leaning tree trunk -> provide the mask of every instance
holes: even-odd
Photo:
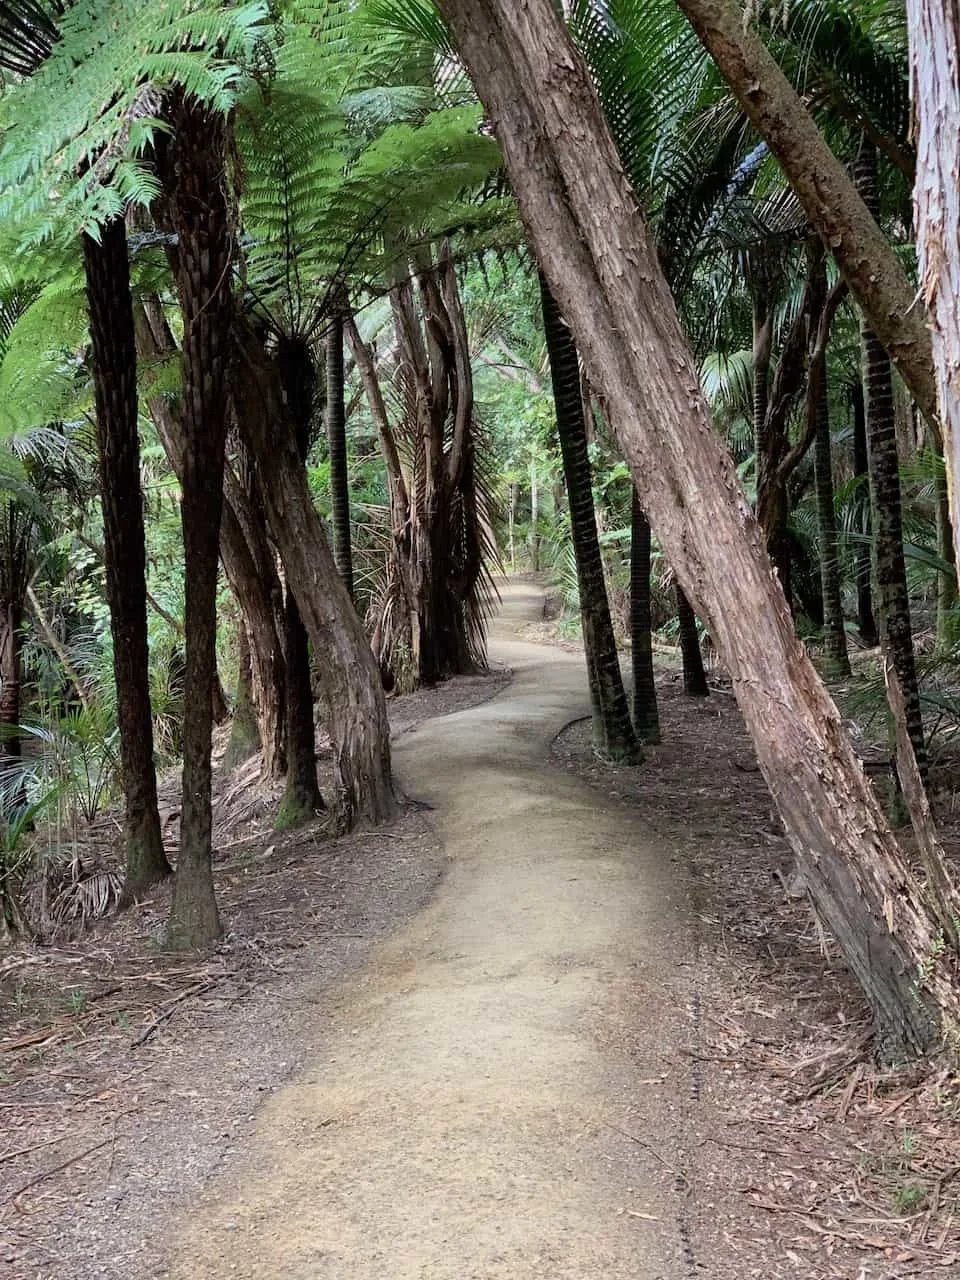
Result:
[[[349,594],[353,599],[354,591],[350,515],[349,483],[346,432],[344,353],[344,326],[342,314],[337,313],[331,318],[326,340],[326,425],[331,476],[333,547],[336,564]]]
[[[824,620],[824,670],[831,678],[843,678],[851,674],[844,624],[834,494],[826,353],[821,353],[809,371],[810,385],[806,412],[815,415],[814,469],[820,548],[820,565]]]
[[[915,298],[915,291],[890,244],[863,203],[843,165],[833,153],[801,99],[759,37],[745,24],[742,7],[734,0],[676,0],[741,107],[777,159],[810,222],[831,252],[852,294],[904,379],[926,420],[934,421],[938,412],[930,341],[924,311]]]
[[[633,684],[633,720],[641,743],[655,745],[661,741],[661,733],[653,661],[650,581],[652,540],[650,526],[641,506],[638,494],[634,489],[632,501],[631,534],[631,629]]]
[[[171,207],[178,245],[176,282],[183,314],[183,464],[181,510],[185,564],[186,689],[183,728],[183,768],[180,848],[169,926],[169,943],[176,948],[199,948],[210,944],[221,934],[212,875],[211,753],[213,692],[216,675],[216,595],[227,417],[226,413],[232,306],[230,268],[234,230],[224,185],[227,139],[224,119],[181,92],[172,108]]]
[[[684,691],[687,696],[700,697],[709,696],[710,691],[703,660],[698,631],[696,615],[686,595],[678,582],[676,586],[676,597],[679,641],[681,649]]]
[[[259,339],[237,320],[235,369],[231,383],[232,397],[240,431],[258,466],[269,527],[312,643],[321,660],[320,670],[334,752],[336,822],[344,829],[364,820],[376,823],[390,819],[396,809],[390,767],[390,739],[385,700],[379,670],[360,621],[339,576],[311,495],[275,364],[266,357]]]
[[[314,704],[309,642],[295,588],[287,581],[285,600],[285,705],[287,768],[285,792],[277,818],[278,828],[287,829],[311,818],[324,809],[317,779]],[[315,407],[316,377],[309,349],[303,340],[284,338],[279,342],[276,360],[285,403],[294,429],[301,470],[305,468]]]
[[[869,647],[875,647],[880,641],[873,608],[871,555],[872,531],[871,503],[869,493],[869,458],[866,427],[865,398],[862,378],[853,388],[853,437],[854,469],[857,482],[856,505],[856,528],[860,538],[855,547],[855,566],[858,602],[858,627],[862,641]]]
[[[83,241],[96,403],[96,428],[104,534],[104,558],[113,643],[113,661],[125,805],[126,864],[123,897],[129,902],[172,872],[163,848],[158,808],[149,681],[146,584],[146,560],[140,470],[136,376],[136,349],[125,226],[121,216],[101,227],[98,241],[85,234]]]
[[[903,544],[902,504],[891,362],[882,344],[865,318],[861,327],[866,429],[868,443],[877,585],[879,596],[881,639],[896,672],[902,696],[907,729],[922,775],[925,771],[926,753],[912,632],[909,595]],[[878,207],[876,157],[873,146],[864,139],[855,166],[857,184],[870,211]]]
[[[585,357],[589,378],[608,407],[613,432],[635,478],[659,542],[715,639],[816,909],[872,1004],[888,1050],[923,1052],[939,1043],[943,1023],[960,1015],[960,996],[943,965],[936,964],[938,924],[891,833],[831,701],[794,632],[790,614],[729,455],[711,423],[692,353],[587,72],[550,0],[438,0],[501,141],[507,171],[541,267]]]
[[[960,12],[956,0],[907,0],[914,108],[917,125],[917,165],[914,201],[920,275],[929,316],[953,527],[955,563],[960,559],[960,512],[957,505],[960,480],[960,282],[960,28]]]
[[[606,588],[597,527],[581,391],[579,359],[574,341],[545,282],[541,278],[541,297],[547,349],[550,363],[557,426],[565,478],[578,581],[582,628],[592,709],[594,750],[603,758],[619,763],[635,763],[641,756],[624,688]]]

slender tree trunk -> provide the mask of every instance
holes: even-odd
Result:
[[[858,601],[858,627],[861,638],[868,647],[874,647],[880,642],[873,609],[872,592],[872,520],[869,490],[869,459],[866,428],[865,399],[862,379],[853,389],[853,421],[854,469],[858,484],[856,501],[857,511],[856,531],[866,540],[857,543],[855,551],[856,574]]]
[[[236,328],[237,357],[231,387],[234,407],[242,435],[258,466],[269,526],[315,651],[322,656],[320,671],[334,749],[336,820],[342,829],[361,821],[382,822],[393,816],[395,805],[390,768],[390,736],[380,672],[358,616],[338,574],[319,517],[313,505],[288,408],[285,403],[276,366],[266,356],[259,340],[238,321]]]
[[[147,629],[146,562],[137,419],[136,348],[124,219],[117,217],[100,228],[99,240],[82,236],[89,314],[96,407],[96,427],[104,534],[104,558],[113,643],[113,659],[125,805],[126,864],[123,897],[129,903],[172,872],[163,848],[158,808],[149,681]]]
[[[960,104],[960,9],[956,0],[907,0],[912,76],[918,155],[914,201],[920,274],[930,319],[940,418],[952,515],[955,565],[960,544],[960,512],[957,505],[960,482],[960,292]]]
[[[890,244],[863,203],[843,165],[833,153],[801,99],[755,32],[745,25],[742,7],[734,0],[676,0],[741,107],[774,154],[810,221],[836,262],[852,294],[904,379],[926,420],[935,421],[937,413],[931,344],[923,308],[916,302],[915,291]]]
[[[7,599],[0,607],[0,770],[11,767],[11,763],[21,759],[21,687],[22,677],[21,666],[23,610],[22,604],[13,599]]]
[[[211,757],[213,692],[216,675],[216,593],[226,431],[226,409],[232,309],[230,270],[233,230],[225,189],[226,126],[223,119],[183,93],[173,103],[172,181],[171,204],[178,241],[177,285],[183,316],[183,429],[184,447],[181,508],[185,563],[186,697],[183,728],[183,773],[180,848],[169,927],[169,944],[180,949],[209,946],[221,934],[212,875]]]
[[[638,495],[634,489],[632,504],[631,539],[631,621],[633,684],[633,718],[638,738],[645,744],[655,745],[661,741],[661,733],[653,661],[650,581],[652,542],[650,526],[642,509]]]
[[[950,509],[949,478],[938,466],[935,473],[936,497],[937,544],[937,555],[949,565],[949,570],[939,570],[937,578],[937,606],[936,631],[938,651],[945,653],[954,649],[960,636],[960,602],[958,598],[956,553]]]
[[[349,595],[354,597],[350,517],[350,508],[345,406],[344,345],[344,328],[342,314],[336,314],[331,319],[326,341],[326,424],[331,474],[333,547],[336,563]]]
[[[254,699],[251,648],[246,626],[241,618],[238,630],[238,670],[230,736],[224,760],[224,768],[231,769],[244,762],[261,749],[259,729]]]
[[[516,572],[516,545],[515,536],[517,493],[518,485],[512,481],[509,486],[508,509],[508,550],[511,574]]]
[[[816,492],[820,547],[820,565],[824,620],[824,671],[834,679],[851,675],[843,613],[834,494],[826,354],[822,353],[809,371],[811,385],[806,411],[815,415],[814,475]]]
[[[879,592],[881,639],[897,674],[907,719],[906,725],[922,776],[925,772],[926,752],[914,652],[905,559],[903,547],[902,506],[891,359],[865,318],[861,328],[866,426],[869,455],[877,587]],[[864,139],[856,163],[856,181],[868,209],[877,207],[876,152]]]
[[[682,658],[684,691],[687,696],[700,697],[709,696],[710,691],[704,666],[698,631],[696,615],[678,581],[676,588],[676,599],[678,619],[678,629]]]
[[[587,71],[549,0],[438,0],[502,144],[506,169],[546,279],[570,324],[593,385],[608,407],[612,430],[646,503],[659,542],[707,624],[730,676],[763,772],[777,802],[811,898],[874,1009],[888,1051],[922,1052],[939,1043],[942,1023],[960,1015],[960,997],[945,966],[933,963],[939,924],[887,826],[835,709],[794,632],[789,610],[764,550],[762,536],[707,409],[696,370],[652,242],[623,172]]]
[[[285,598],[285,709],[287,764],[286,786],[277,821],[280,828],[285,829],[311,818],[324,807],[317,780],[313,691],[308,637],[296,596],[296,589],[288,580]],[[276,356],[280,382],[294,430],[301,470],[305,469],[315,408],[316,376],[309,349],[303,340],[282,339]],[[347,519],[347,537],[349,542],[349,523]],[[333,476],[335,489],[338,479]]]
[[[539,487],[536,458],[531,458],[530,469],[531,521],[530,534],[531,566],[534,573],[540,572],[540,546],[539,523],[540,514]]]
[[[632,763],[641,758],[622,678],[607,594],[595,512],[581,392],[579,359],[573,339],[546,285],[541,278],[541,296],[547,348],[550,362],[557,425],[567,491],[571,528],[577,571],[583,636],[593,714],[593,738],[595,751],[603,758],[619,763]]]

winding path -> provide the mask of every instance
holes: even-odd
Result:
[[[564,724],[587,711],[582,657],[518,641],[514,625],[542,610],[542,597],[531,587],[511,586],[493,636],[492,655],[515,670],[514,682],[498,697],[468,711],[429,721],[399,740],[394,758],[405,791],[429,801],[451,862],[432,904],[378,951],[368,969],[340,992],[308,1071],[266,1105],[238,1175],[220,1179],[179,1239],[171,1276],[184,1280],[243,1277],[255,1280],[684,1280],[693,1273],[687,1238],[684,1168],[692,1084],[682,1048],[690,1035],[688,946],[683,881],[665,851],[646,841],[639,814],[614,806],[549,762],[548,745]]]

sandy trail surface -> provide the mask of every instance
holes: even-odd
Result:
[[[322,1012],[307,1008],[314,1054],[302,1074],[263,1107],[254,1137],[208,1187],[204,1199],[178,1228],[170,1275],[178,1280],[234,1276],[260,1280],[513,1280],[634,1277],[640,1280],[684,1280],[694,1274],[688,1227],[691,1190],[685,1171],[697,1113],[695,1059],[685,1055],[695,1036],[696,980],[685,874],[644,830],[639,813],[616,806],[548,760],[549,744],[566,723],[588,711],[583,657],[520,641],[515,627],[542,612],[542,595],[531,586],[509,585],[492,638],[492,656],[514,669],[514,681],[499,697],[467,711],[427,721],[400,738],[395,751],[396,770],[406,794],[430,803],[450,866],[431,904],[377,950],[364,972],[340,987]]]

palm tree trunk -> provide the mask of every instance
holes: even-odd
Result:
[[[960,996],[947,965],[936,963],[940,924],[881,812],[831,699],[806,656],[730,458],[710,420],[697,371],[652,240],[627,182],[588,73],[550,0],[437,0],[501,143],[505,168],[539,264],[586,360],[589,377],[605,403],[616,442],[644,498],[657,539],[704,619],[718,647],[815,908],[872,1005],[887,1053],[926,1053],[960,1017]]]
[[[21,753],[21,666],[23,608],[14,598],[8,598],[0,608],[0,768],[10,768],[12,762],[20,761]],[[14,797],[7,795],[8,801]],[[9,791],[5,785],[4,792]]]
[[[645,744],[655,745],[661,741],[661,734],[653,662],[650,585],[652,540],[650,527],[641,506],[638,494],[634,489],[632,503],[631,544],[631,626],[633,685],[633,718],[638,738]]]
[[[146,562],[137,419],[136,350],[125,226],[121,216],[101,227],[99,240],[82,236],[91,335],[96,404],[96,428],[104,528],[104,558],[113,643],[113,659],[125,805],[126,864],[123,897],[129,903],[172,872],[163,849],[158,809],[149,682],[147,630]]]
[[[226,430],[226,411],[232,308],[230,269],[233,231],[224,184],[226,125],[222,118],[180,92],[172,108],[173,220],[178,242],[177,285],[183,316],[183,465],[181,511],[185,562],[186,697],[183,727],[183,772],[180,849],[169,926],[169,944],[179,949],[209,946],[221,934],[212,875],[211,757],[213,692],[216,675],[216,596]]]
[[[336,314],[331,318],[326,340],[326,421],[331,477],[333,547],[336,564],[350,596],[354,596],[347,447],[345,423],[344,328],[342,314]]]
[[[633,763],[641,757],[623,683],[605,583],[603,564],[597,529],[580,384],[579,359],[573,339],[546,284],[541,277],[541,295],[547,349],[550,362],[556,417],[569,505],[570,522],[577,569],[582,626],[592,708],[594,749],[604,758],[620,763]]]
[[[819,355],[810,370],[811,387],[808,395],[807,412],[816,415],[814,451],[814,476],[816,493],[820,544],[820,563],[824,621],[824,671],[834,679],[851,675],[844,627],[832,467],[832,459],[826,353]]]
[[[890,658],[900,685],[908,732],[922,776],[926,765],[926,752],[914,652],[902,528],[902,504],[891,362],[883,346],[864,318],[861,328],[866,425],[868,443],[877,585],[880,599],[881,641]],[[876,155],[873,145],[863,140],[855,165],[856,181],[868,209],[877,208]]]
[[[861,638],[868,647],[874,647],[880,642],[873,608],[872,589],[872,519],[869,492],[869,457],[867,440],[865,402],[862,377],[853,390],[853,421],[854,469],[858,484],[857,498],[857,530],[863,540],[856,544],[855,556],[858,603],[858,627]]]
[[[687,696],[700,697],[709,696],[710,691],[703,660],[695,612],[678,581],[675,590],[678,621],[678,630],[682,659],[684,692]]]

